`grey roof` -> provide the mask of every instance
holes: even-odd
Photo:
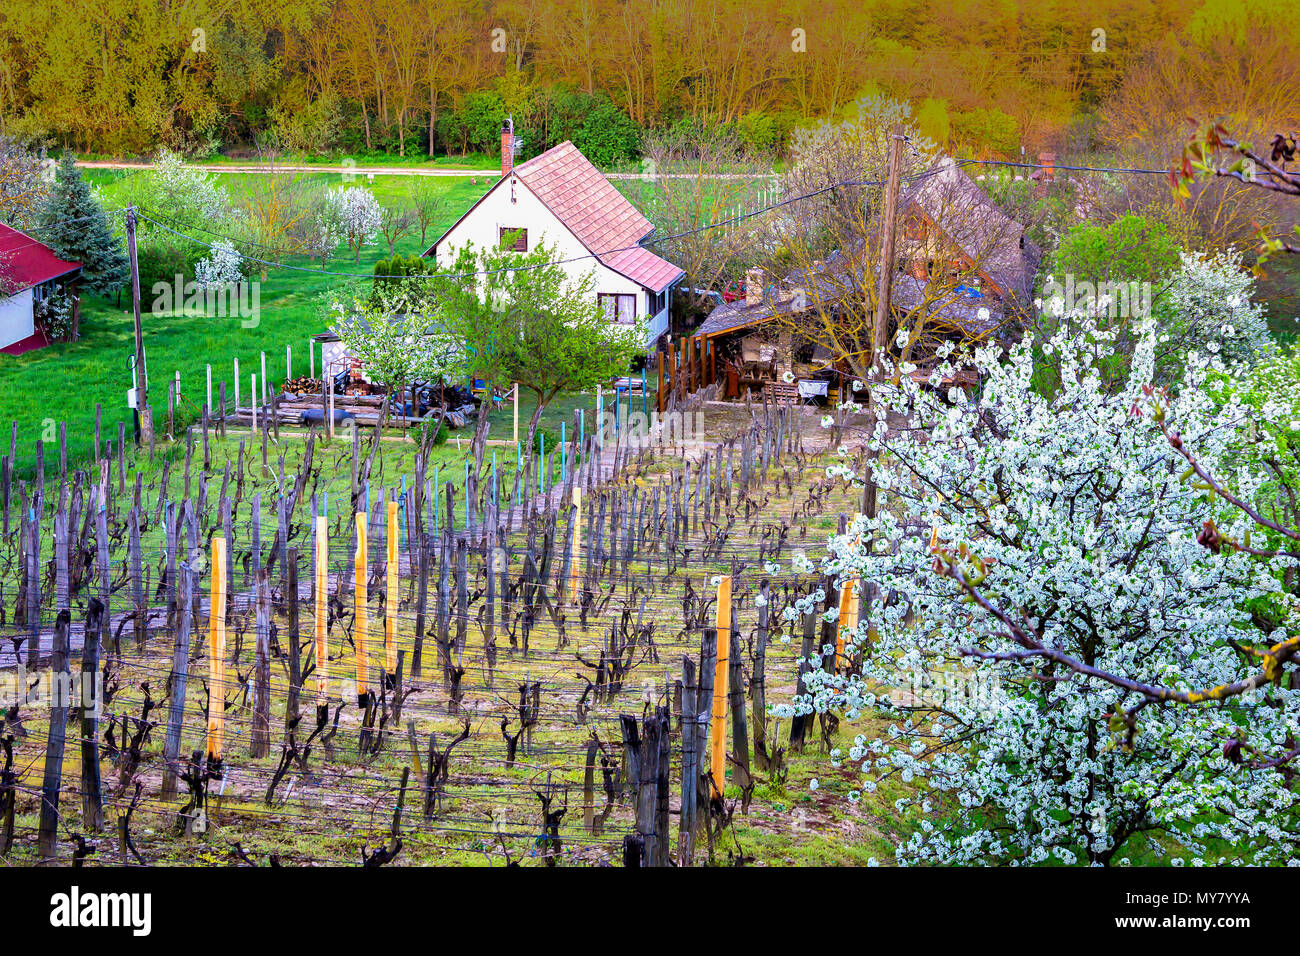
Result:
[[[1008,300],[1001,306],[993,299],[972,297],[945,301],[934,311],[975,335],[1002,324],[1008,307],[1027,309],[1033,293],[1033,286],[1043,251],[1025,234],[1024,226],[1004,214],[985,193],[949,156],[931,166],[928,174],[914,181],[900,197],[902,208],[917,207],[971,259]],[[788,308],[776,297],[766,293],[762,302],[750,306],[742,299],[716,307],[697,330],[697,334],[714,335],[767,321]],[[835,253],[826,261],[819,275],[808,270],[789,274],[780,284],[783,289],[803,288],[813,291],[821,284],[824,294],[835,290],[835,271],[855,268],[858,257]],[[925,283],[902,271],[896,275],[892,289],[895,302],[905,309],[914,309],[923,302]]]
[[[743,298],[715,307],[695,333],[700,335],[711,336],[769,321],[778,314],[790,314],[792,302],[787,291],[801,287],[816,295],[820,286],[821,298],[833,300],[841,284],[833,277],[855,267],[847,257],[835,252],[825,263],[820,273],[803,270],[789,275],[781,285],[785,294],[774,294],[773,287],[766,288],[763,300],[750,306]],[[930,314],[939,315],[973,335],[982,334],[1001,325],[1005,319],[1005,309],[994,300],[976,295],[963,296],[930,303]],[[892,301],[900,308],[910,311],[919,308],[925,300],[926,283],[903,271],[895,273],[891,288]]]
[[[715,335],[769,320],[776,314],[769,302],[765,301],[749,306],[743,298],[732,302],[726,302],[714,308],[698,328],[695,334],[709,336]]]
[[[1032,298],[1032,286],[1043,252],[1025,233],[1024,226],[1003,213],[980,187],[950,157],[944,156],[907,187],[899,198],[903,209],[913,206],[919,209],[946,235],[1011,299],[1024,309]]]
[[[824,262],[820,271],[805,269],[789,273],[781,282],[779,291],[774,283],[766,283],[762,301],[750,306],[744,298],[715,307],[694,334],[709,336],[763,322],[789,310],[790,299],[781,297],[781,292],[801,287],[815,295],[819,286],[822,294],[833,293],[836,283],[833,277],[848,267],[848,259],[836,251]]]
[[[970,335],[980,335],[996,329],[1004,322],[1005,309],[994,300],[983,297],[963,295],[939,302],[930,304],[930,314],[940,316],[958,326]],[[923,304],[927,284],[907,273],[901,273],[895,276],[891,294],[894,302],[904,309],[914,310]]]

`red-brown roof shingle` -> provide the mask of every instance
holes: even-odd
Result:
[[[654,228],[652,223],[590,163],[571,142],[566,141],[516,167],[515,174],[603,264],[646,288],[659,291],[681,274],[683,270],[638,245]]]

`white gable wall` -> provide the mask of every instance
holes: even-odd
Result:
[[[0,348],[6,347],[34,334],[33,307],[33,292],[30,288],[8,296],[0,295]]]
[[[667,326],[666,310],[658,316],[649,315],[650,293],[638,284],[596,260],[571,231],[519,180],[510,178],[498,182],[476,206],[439,241],[436,251],[437,267],[444,272],[451,269],[460,250],[470,242],[477,248],[496,248],[501,229],[527,228],[529,252],[544,242],[556,259],[565,260],[562,266],[572,281],[578,281],[587,273],[593,274],[592,293],[634,294],[637,298],[637,316],[646,320],[649,345]]]

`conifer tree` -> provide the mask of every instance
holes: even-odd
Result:
[[[48,198],[42,207],[36,221],[35,235],[61,258],[81,262],[83,267],[81,285],[83,289],[106,296],[117,290],[129,275],[129,264],[120,240],[113,234],[104,210],[94,196],[90,186],[82,177],[71,153],[64,153]]]

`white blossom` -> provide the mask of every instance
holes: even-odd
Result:
[[[1252,626],[1246,602],[1266,596],[1285,603],[1277,578],[1289,559],[1260,560],[1233,548],[1216,554],[1196,541],[1196,532],[1211,517],[1224,535],[1242,537],[1249,519],[1181,477],[1186,464],[1141,411],[1151,406],[1141,387],[1153,379],[1156,343],[1154,322],[1138,323],[1130,378],[1108,392],[1096,357],[1109,332],[1087,325],[1042,344],[1060,368],[1060,386],[1050,399],[1033,388],[1033,342],[982,348],[972,357],[984,380],[978,397],[950,402],[908,378],[872,386],[874,404],[912,427],[873,431],[879,482],[890,489],[890,507],[831,538],[824,573],[871,582],[897,599],[871,610],[872,639],[859,676],[809,671],[803,712],[876,710],[892,720],[882,739],[854,744],[865,793],[887,779],[913,784],[898,802],[900,813],[919,813],[917,828],[896,850],[901,863],[1105,863],[1129,854],[1138,828],[1155,827],[1194,864],[1220,859],[1211,839],[1234,847],[1244,863],[1300,862],[1294,816],[1298,798],[1281,774],[1229,761],[1222,746],[1244,732],[1263,753],[1281,753],[1299,732],[1295,690],[1270,685],[1225,706],[1149,706],[1138,712],[1132,738],[1108,723],[1116,707],[1127,710],[1144,699],[1103,680],[1053,668],[1055,680],[1041,681],[1020,661],[967,654],[1005,655],[1022,650],[997,618],[968,602],[955,580],[934,570],[936,548],[982,579],[981,594],[1041,631],[1042,644],[1120,678],[1197,690],[1245,678],[1258,666],[1235,651]],[[1264,478],[1241,463],[1236,444],[1248,417],[1238,399],[1215,397],[1203,385],[1231,370],[1230,357],[1197,348],[1167,402],[1167,413],[1205,468],[1229,476],[1243,498],[1254,498]],[[942,722],[903,710],[887,689],[898,686],[900,669],[945,676]],[[942,826],[925,807],[935,790],[952,797]],[[865,623],[843,633],[852,647],[866,643]],[[1288,622],[1267,640],[1285,640],[1293,631]]]

